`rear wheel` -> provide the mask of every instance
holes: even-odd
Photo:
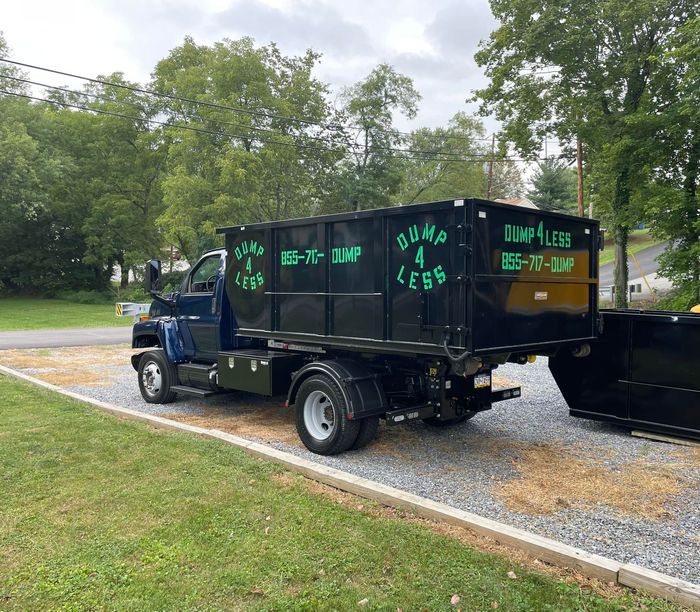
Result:
[[[296,398],[296,422],[298,434],[306,447],[314,453],[325,455],[341,453],[351,448],[357,439],[361,426],[361,422],[347,419],[347,405],[338,385],[327,375],[314,375],[302,382]]]
[[[377,434],[379,423],[379,417],[374,416],[372,417],[367,417],[360,420],[360,429],[357,438],[350,448],[353,450],[362,448],[374,440]]]
[[[170,389],[175,382],[175,371],[162,350],[145,352],[139,360],[138,375],[139,389],[144,400],[149,403],[156,403],[161,404],[173,402],[176,397],[176,393]]]

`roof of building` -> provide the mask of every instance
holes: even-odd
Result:
[[[529,198],[525,197],[521,197],[519,198],[515,198],[507,199],[503,198],[494,200],[497,202],[528,208],[535,209],[539,209]]]

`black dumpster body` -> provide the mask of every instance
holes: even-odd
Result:
[[[599,227],[596,221],[474,199],[462,199],[317,217],[223,228],[227,246],[226,293],[236,320],[236,335],[240,338],[266,339],[287,343],[312,343],[323,348],[405,355],[444,355],[445,348],[477,358],[548,352],[563,345],[580,344],[596,337],[598,328],[597,291]]]
[[[569,350],[561,350],[549,360],[549,366],[573,416],[611,422],[634,428],[691,438],[700,439],[700,315],[679,312],[628,310],[602,310],[602,332],[597,341],[591,343],[591,353],[588,357],[576,358]]]

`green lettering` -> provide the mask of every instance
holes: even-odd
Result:
[[[433,282],[432,284],[432,279],[431,272],[423,272],[422,275],[424,289],[429,290],[432,288]]]
[[[397,241],[402,251],[404,251],[408,246],[408,242],[404,234],[400,233],[397,237]]]
[[[423,230],[422,239],[428,241],[432,242],[435,231],[435,225],[430,225],[426,223]]]
[[[438,286],[445,282],[446,278],[446,275],[441,265],[437,265],[433,272],[434,272],[435,275],[438,282]]]
[[[418,277],[418,273],[415,271],[411,271],[409,282],[409,287],[414,290],[417,289],[416,280]]]
[[[405,269],[406,268],[402,265],[398,274],[397,277],[398,282],[402,283],[400,284],[405,284],[405,282],[403,278],[403,274]]]
[[[415,259],[415,263],[417,263],[421,269],[424,268],[423,246],[422,245],[418,247],[417,253]]]
[[[447,238],[447,234],[444,230],[440,230],[434,244],[436,245],[443,244],[445,243]]]

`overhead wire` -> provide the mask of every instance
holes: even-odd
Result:
[[[107,86],[125,89],[130,91],[167,99],[210,107],[242,114],[247,114],[318,126],[330,130],[339,130],[343,128],[364,129],[361,125],[355,123],[344,126],[277,114],[264,111],[257,111],[203,100],[199,100],[151,90],[130,85],[83,76],[68,72],[12,60],[0,56],[0,61],[27,68],[51,73]],[[447,138],[461,139],[472,141],[491,141],[491,136],[470,139],[462,136],[452,135]],[[410,132],[396,131],[401,135],[411,136]]]
[[[86,97],[108,102],[127,104],[143,110],[141,106],[136,103],[125,100],[118,100],[106,95],[66,88],[24,78],[8,75],[3,78],[58,91],[76,96]],[[261,128],[210,117],[203,117],[199,114],[198,118],[203,122],[210,122],[263,133],[276,135],[280,133],[268,128]],[[409,149],[398,147],[387,147],[376,144],[372,146],[376,149],[400,153],[409,153],[421,155],[439,155],[457,156],[461,154],[438,150],[429,151],[416,149]],[[329,140],[320,137],[305,134],[305,138],[317,141],[329,145]],[[348,141],[344,144],[357,151],[363,151],[363,145]],[[168,108],[167,111],[185,116],[183,112]],[[252,136],[245,136],[251,139]]]
[[[72,73],[21,62],[0,56],[0,61],[23,67],[77,79],[107,86],[117,87],[138,93],[169,99],[175,101],[185,102],[238,113],[295,122],[323,127],[327,129],[336,129],[340,126],[325,125],[321,122],[300,118],[231,106],[203,100],[197,100],[142,88],[79,75]]]
[[[0,57],[1,61],[25,67],[49,72],[94,83],[176,101],[183,101],[197,105],[265,117],[293,121],[312,126],[325,127],[322,123],[247,109],[239,109],[225,105],[171,95],[100,79],[95,79]],[[325,147],[314,147],[310,145],[262,138],[247,134],[225,134],[187,125],[183,125],[151,119],[139,118],[117,113],[37,97],[22,95],[30,99],[52,103],[85,111],[106,114],[168,127],[177,127],[219,136],[225,135],[244,140],[256,140],[264,144],[274,144],[326,151],[331,149],[334,144],[323,138],[305,133],[305,138],[323,143]],[[390,147],[374,144],[373,148],[402,154],[407,159],[423,161],[454,161],[473,162],[494,160],[528,162],[537,160],[496,157],[488,153],[470,155],[472,159],[465,158],[462,154],[437,149],[428,151],[408,148]],[[59,91],[77,96],[90,97],[110,102],[125,102],[142,110],[140,106],[132,102],[115,100],[110,97],[90,92],[83,92],[13,76],[7,75],[4,77],[17,81]],[[201,121],[221,124],[267,134],[279,134],[271,129],[231,122],[225,120],[198,116]],[[346,140],[343,144],[355,151],[364,151],[364,145]],[[459,139],[471,142],[479,139],[446,134],[444,140]],[[167,107],[166,112],[185,115],[181,112]],[[333,125],[334,130],[343,128]],[[400,134],[411,135],[405,132],[396,132]],[[3,91],[12,96],[13,92]]]
[[[179,129],[201,133],[219,137],[226,137],[234,139],[251,140],[252,136],[236,134],[226,132],[217,132],[193,126],[166,122],[158,120],[119,113],[46,98],[0,89],[0,94],[27,99],[78,110],[86,112],[116,117],[133,121],[163,126],[167,128]],[[471,163],[483,163],[490,160],[485,158],[443,157],[438,157],[428,154],[423,156],[404,156],[404,158],[420,161],[454,162]],[[294,142],[255,138],[260,143],[327,152],[332,150],[328,147],[322,147]],[[498,162],[525,162],[538,161],[535,159],[524,159],[496,157],[491,161]],[[536,158],[540,160],[545,158]]]

